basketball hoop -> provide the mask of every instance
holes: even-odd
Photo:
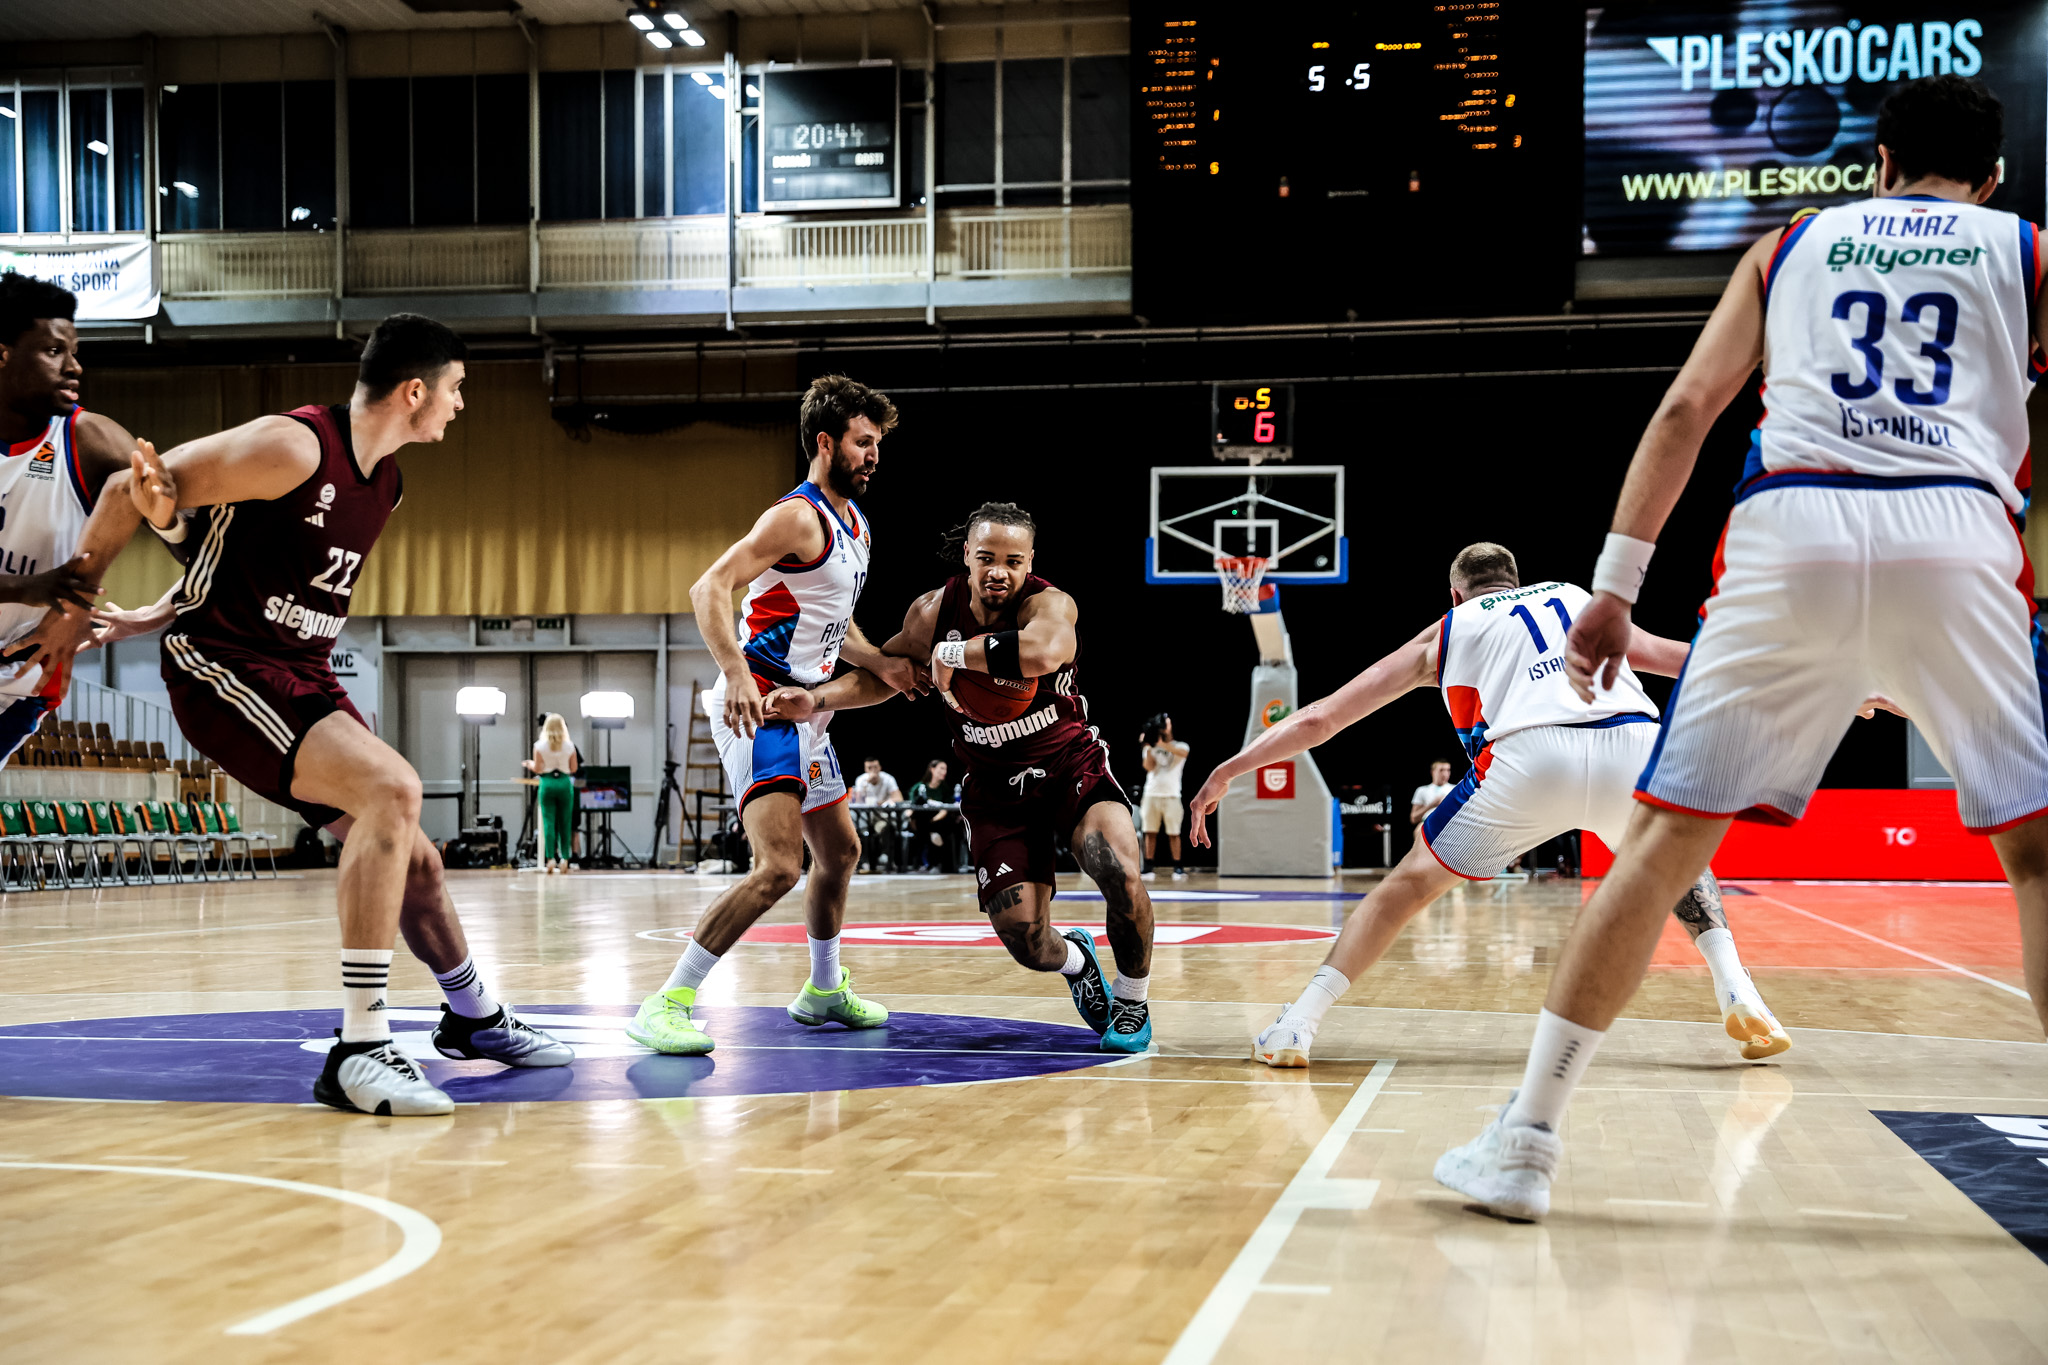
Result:
[[[1221,583],[1223,595],[1222,610],[1232,614],[1255,614],[1259,608],[1262,582],[1270,560],[1262,556],[1219,556],[1213,561]]]

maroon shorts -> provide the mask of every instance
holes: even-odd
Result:
[[[1038,766],[996,768],[969,763],[962,794],[962,807],[983,910],[1004,890],[1019,883],[1055,884],[1057,839],[1069,837],[1089,808],[1103,802],[1118,802],[1128,814],[1130,801],[1109,771],[1102,745],[1088,742]]]
[[[339,682],[324,664],[287,663],[172,632],[163,635],[161,673],[168,687],[171,709],[187,741],[250,790],[279,805],[295,811],[317,828],[332,823],[343,811],[294,798],[290,793],[299,744],[313,725],[338,710],[364,722]]]

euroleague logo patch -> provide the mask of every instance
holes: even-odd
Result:
[[[1155,924],[1154,943],[1157,947],[1197,947],[1326,942],[1338,937],[1338,929],[1316,926],[1247,923],[1161,923]],[[1004,945],[985,918],[969,922],[882,922],[844,925],[841,940],[853,944],[883,944],[908,947],[1001,949]],[[742,940],[741,944],[803,944],[806,940],[806,925],[799,923],[754,926]],[[691,933],[686,927],[642,931],[636,937],[663,941],[688,942]],[[1107,929],[1099,924],[1060,923],[1054,924],[1055,933],[1076,927],[1090,932],[1098,946],[1108,946]]]
[[[809,786],[815,787],[821,784],[823,773],[822,763],[818,760],[813,760],[808,764],[807,781]]]

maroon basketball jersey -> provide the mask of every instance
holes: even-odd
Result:
[[[178,631],[198,640],[255,652],[291,665],[314,664],[326,670],[331,647],[347,619],[350,599],[364,563],[403,492],[397,458],[387,455],[367,478],[360,472],[353,452],[347,404],[303,407],[286,414],[314,431],[320,446],[320,466],[294,490],[274,500],[251,500],[214,507],[205,539],[194,554],[177,599]]]
[[[973,772],[1013,772],[1092,747],[1106,748],[1088,722],[1088,706],[1078,686],[1077,669],[1080,648],[1077,634],[1074,658],[1053,674],[1038,679],[1039,688],[1031,708],[1015,720],[986,726],[940,702],[955,733],[955,753]],[[966,575],[957,575],[945,585],[934,627],[936,641],[972,639],[976,635],[1017,629],[1016,616],[1023,602],[1054,585],[1039,576],[1030,576],[1006,608],[986,625],[977,622],[972,613],[970,589]]]

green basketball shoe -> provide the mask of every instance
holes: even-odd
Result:
[[[673,1055],[699,1055],[711,1052],[715,1045],[713,1040],[691,1016],[697,991],[693,988],[680,987],[654,993],[645,999],[634,1020],[625,1030],[629,1038],[657,1052]]]
[[[789,1017],[801,1024],[814,1027],[837,1022],[849,1029],[868,1029],[886,1025],[890,1014],[885,1007],[863,1000],[852,990],[850,972],[842,967],[838,989],[828,992],[819,991],[807,980],[797,996],[786,1009]]]

